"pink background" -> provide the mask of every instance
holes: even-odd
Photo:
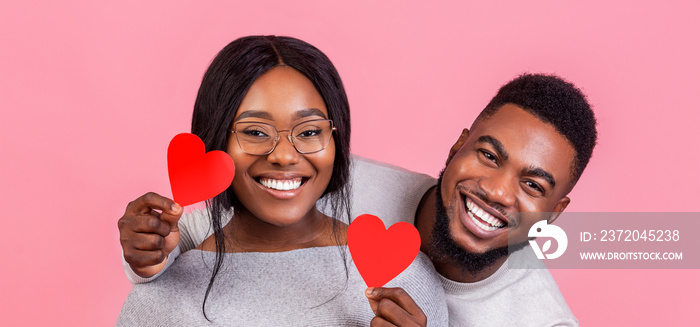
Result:
[[[167,144],[176,133],[188,131],[192,105],[202,74],[215,53],[234,38],[250,34],[292,35],[316,45],[334,61],[345,83],[353,112],[353,152],[434,175],[442,168],[449,147],[501,85],[521,72],[554,72],[578,84],[588,95],[599,119],[600,141],[588,169],[572,194],[571,211],[695,211],[700,181],[698,139],[700,72],[698,39],[700,6],[696,1],[616,1],[588,1],[574,5],[566,1],[381,1],[271,1],[125,2],[97,4],[93,1],[3,1],[0,6],[0,198],[4,211],[0,233],[0,315],[3,325],[112,325],[130,288],[121,268],[117,223],[128,201],[150,190],[170,196],[165,159]],[[583,325],[686,325],[699,319],[696,297],[700,290],[699,270],[560,270],[552,271],[571,308]]]

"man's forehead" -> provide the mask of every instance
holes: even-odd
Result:
[[[470,134],[470,139],[477,139],[483,135],[495,135],[506,134],[526,139],[532,138],[538,131],[547,132],[552,137],[557,137],[564,140],[570,144],[567,138],[557,131],[555,127],[551,124],[542,120],[531,112],[520,107],[514,104],[505,104],[493,112],[490,116],[481,118],[474,122]]]
[[[480,117],[473,123],[472,129],[473,129],[484,123],[489,122],[493,123],[494,119],[497,122],[514,120],[515,119],[525,117],[537,119],[541,122],[546,123],[541,120],[531,112],[518,105],[510,103],[507,103],[492,111],[491,113],[484,117]]]

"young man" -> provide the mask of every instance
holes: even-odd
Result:
[[[528,231],[539,220],[554,221],[571,201],[567,196],[587,165],[597,138],[594,115],[584,96],[573,85],[553,76],[523,75],[504,86],[479,116],[469,130],[465,130],[451,151],[446,168],[440,175],[437,187],[429,191],[418,212],[415,223],[422,236],[423,249],[430,257],[442,279],[447,298],[451,326],[574,326],[578,324],[547,269],[512,269],[505,261],[524,260],[532,254],[528,242]]]
[[[399,221],[414,222],[421,235],[423,251],[428,254],[441,276],[447,298],[451,326],[577,326],[578,322],[572,314],[552,277],[546,269],[510,269],[506,261],[528,256],[527,240],[530,227],[539,220],[554,221],[571,200],[567,197],[589,161],[596,141],[595,118],[583,94],[573,85],[555,76],[539,75],[523,75],[503,86],[475,121],[469,130],[465,129],[451,150],[437,186],[433,178],[388,165],[356,157],[353,163],[352,217],[368,212],[382,218],[387,226]],[[151,196],[148,200],[134,201],[120,221],[120,230],[127,274],[133,283],[146,282],[157,277],[178,254],[200,244],[209,235],[209,223],[205,215],[195,213],[180,218],[182,208],[170,209],[173,201],[157,196]],[[164,210],[159,221],[168,226],[148,227],[132,212],[150,212],[150,208]],[[159,233],[165,240],[144,249],[144,239]],[[179,232],[167,234],[166,229]]]

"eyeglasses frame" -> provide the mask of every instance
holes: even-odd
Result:
[[[330,144],[330,140],[333,132],[337,130],[332,119],[312,119],[300,123],[295,125],[289,130],[277,130],[276,127],[270,124],[261,122],[240,122],[234,123],[234,128],[228,130],[233,134],[238,134],[235,129],[237,124],[244,123],[255,123],[267,125],[271,127],[275,130],[276,134],[274,139],[272,148],[267,153],[259,154],[250,153],[244,150],[242,145],[240,143],[240,139],[236,136],[237,143],[242,151],[247,154],[254,155],[258,155],[262,156],[271,154],[276,148],[279,143],[280,138],[280,133],[287,132],[288,134],[287,138],[296,151],[301,154],[309,154],[316,153],[322,151]],[[294,142],[295,137],[292,136],[291,131],[300,125],[315,121],[326,121],[330,122],[331,126],[331,137],[329,137],[327,144],[322,148],[318,150],[309,152],[303,152],[299,150]]]

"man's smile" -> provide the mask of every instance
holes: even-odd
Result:
[[[487,231],[492,231],[505,226],[505,223],[498,219],[493,216],[479,207],[475,204],[469,198],[465,198],[465,203],[468,211],[467,212],[468,215],[478,226]]]
[[[508,224],[508,218],[504,216],[497,210],[489,206],[480,199],[469,192],[463,190],[458,197],[461,200],[459,216],[462,223],[466,228],[479,238],[492,238],[506,231]]]

